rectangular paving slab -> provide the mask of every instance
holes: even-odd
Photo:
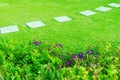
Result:
[[[54,20],[56,20],[58,22],[64,22],[71,21],[73,19],[67,16],[58,16],[60,17],[55,17]]]
[[[120,6],[120,4],[116,3],[111,3],[107,5],[109,6],[119,8]]]
[[[8,26],[0,28],[0,33],[3,34],[13,32],[19,31],[19,30],[17,25],[11,25],[13,26]]]
[[[90,10],[85,10],[87,11],[78,12],[81,14],[85,16],[90,16],[95,14],[97,13]]]
[[[27,26],[31,28],[36,28],[40,27],[45,26],[45,23],[41,21],[32,21],[34,22],[30,22],[26,23]]]
[[[101,11],[102,12],[106,12],[112,10],[112,8],[106,7],[101,6],[101,7],[96,8],[95,10]]]

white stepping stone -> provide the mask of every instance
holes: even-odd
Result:
[[[36,28],[40,27],[45,26],[45,25],[46,24],[41,21],[32,21],[34,22],[30,22],[26,23],[27,26],[31,28]]]
[[[85,10],[87,11],[78,12],[81,14],[85,16],[90,16],[95,14],[97,13],[90,10]]]
[[[55,17],[54,19],[59,22],[64,22],[71,21],[73,19],[67,16],[61,16],[59,17]]]
[[[13,32],[19,31],[19,30],[17,25],[11,25],[13,26],[8,26],[1,28],[0,29],[0,33],[3,34]]]
[[[116,3],[111,3],[107,5],[109,6],[119,8],[120,6],[120,4]]]
[[[101,11],[102,12],[106,12],[112,10],[112,8],[106,7],[101,7],[103,6],[96,8],[95,10]]]

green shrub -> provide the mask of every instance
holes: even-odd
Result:
[[[98,79],[99,80],[105,80],[107,79],[112,80],[116,80],[120,79],[120,62],[119,58],[120,54],[119,55],[120,49],[120,45],[116,45],[107,43],[107,44],[88,45],[88,47],[83,51],[82,52],[73,54],[72,52],[65,52],[63,44],[48,45],[42,42],[32,41],[27,42],[29,43],[18,44],[18,43],[11,40],[10,41],[6,41],[0,40],[0,77],[1,79],[10,80],[92,80],[90,79],[94,80]]]

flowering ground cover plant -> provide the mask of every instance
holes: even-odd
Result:
[[[105,44],[103,45],[88,47],[83,51],[78,52],[80,53],[65,52],[64,49],[64,45],[62,44],[57,44],[53,45],[49,44],[45,44],[44,42],[38,41],[29,41],[28,43],[24,44],[16,45],[18,44],[12,41],[3,41],[1,38],[0,43],[0,79],[3,80],[97,80],[95,79],[102,80],[119,80],[120,78],[120,54],[120,45]]]

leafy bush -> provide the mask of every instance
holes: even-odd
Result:
[[[94,80],[98,79],[99,80],[116,80],[120,79],[120,56],[120,45],[104,44],[99,44],[91,46],[91,45],[87,47],[85,51],[79,52],[80,53],[65,52],[63,44],[58,44],[52,45],[50,44],[48,45],[42,42],[34,41],[30,41],[24,44],[20,44],[16,42],[11,40],[9,41],[3,41],[1,38],[0,43],[0,79],[4,80],[92,80],[90,79]]]

